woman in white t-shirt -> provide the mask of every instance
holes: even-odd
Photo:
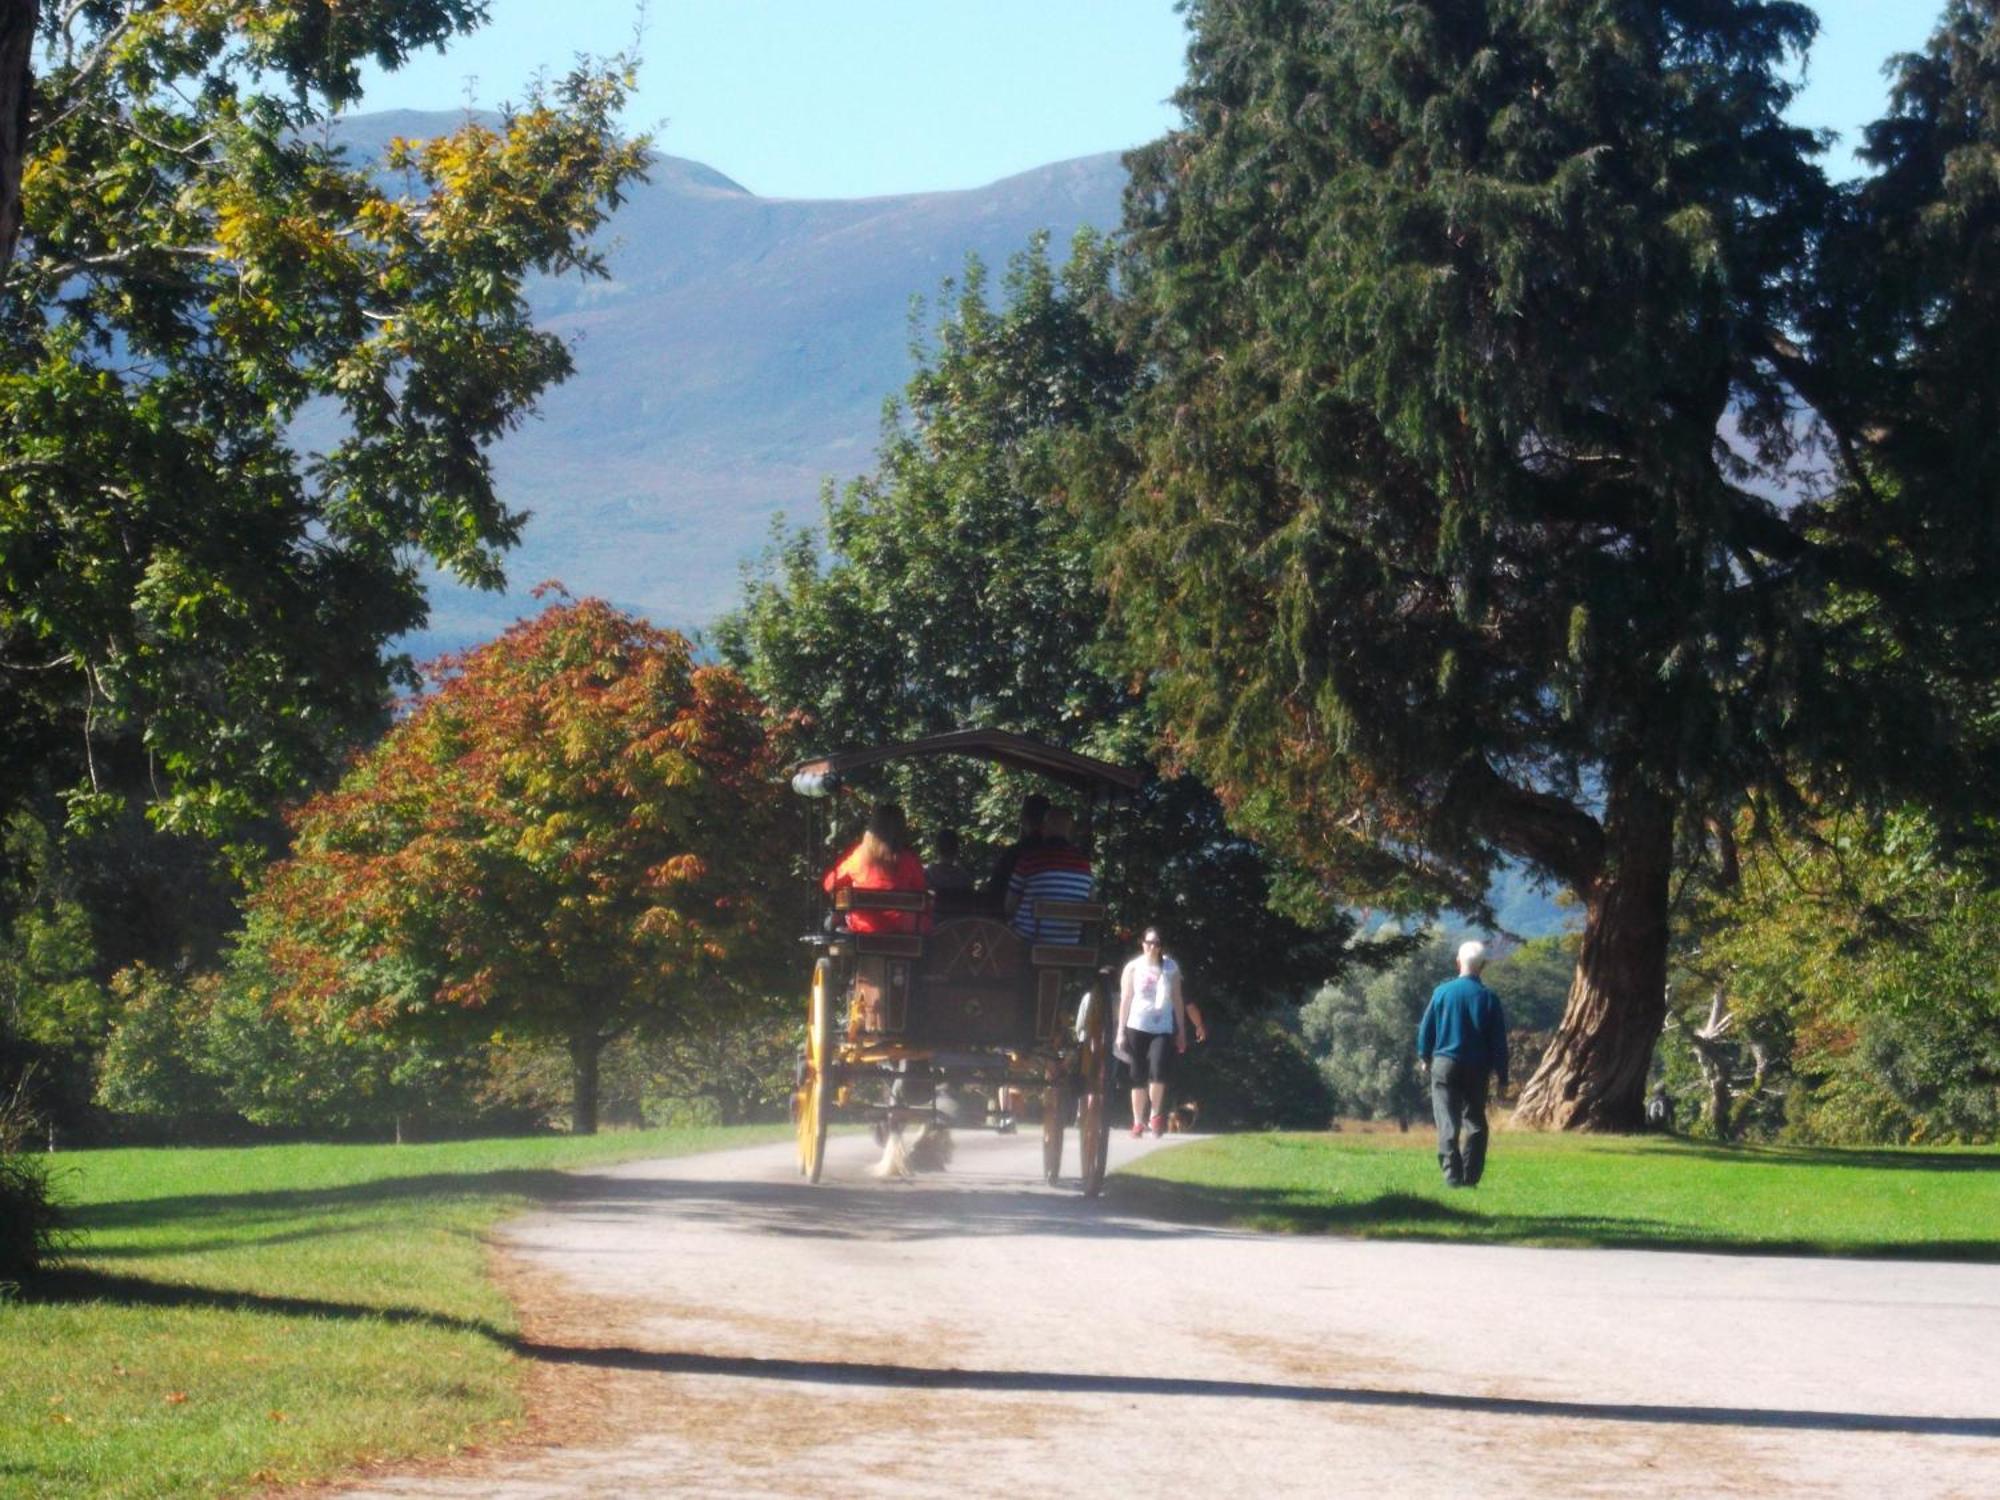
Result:
[[[1178,965],[1164,954],[1158,928],[1149,928],[1143,936],[1141,953],[1125,966],[1121,980],[1118,1053],[1126,1064],[1131,1086],[1134,1139],[1143,1136],[1149,1119],[1154,1136],[1165,1134],[1165,1100],[1173,1059],[1186,1051],[1186,1011]]]

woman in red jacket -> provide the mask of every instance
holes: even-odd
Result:
[[[861,890],[926,892],[927,884],[923,862],[912,848],[903,811],[897,803],[882,803],[872,811],[861,839],[824,877],[823,886],[829,895],[844,887]],[[851,910],[847,915],[848,930],[861,934],[929,932],[931,924],[929,912]]]

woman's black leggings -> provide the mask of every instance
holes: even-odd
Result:
[[[1144,1032],[1127,1027],[1124,1031],[1125,1050],[1131,1058],[1127,1071],[1131,1087],[1138,1088],[1151,1083],[1169,1083],[1175,1053],[1173,1034]]]

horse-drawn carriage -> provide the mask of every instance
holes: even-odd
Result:
[[[1081,939],[1063,943],[1029,941],[1010,927],[1000,909],[975,893],[837,889],[832,921],[805,939],[817,949],[812,975],[808,1040],[799,1062],[793,1105],[800,1172],[812,1183],[821,1177],[829,1120],[865,1120],[893,1130],[914,1122],[960,1128],[1003,1127],[1011,1091],[1040,1096],[1044,1178],[1053,1186],[1061,1175],[1066,1124],[1074,1113],[1079,1136],[1083,1192],[1095,1197],[1103,1184],[1109,1129],[1107,1109],[1116,988],[1100,947],[1105,910],[1099,902],[1039,902],[1037,914]],[[831,797],[867,769],[914,758],[963,755],[1043,777],[1070,788],[1089,808],[1137,790],[1139,775],[1115,765],[1000,731],[968,730],[921,740],[818,757],[795,768],[793,788],[810,797]],[[853,912],[929,914],[929,932],[854,932],[845,918]]]

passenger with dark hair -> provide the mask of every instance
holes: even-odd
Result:
[[[1020,836],[1002,851],[995,864],[985,889],[986,896],[997,906],[1006,900],[1016,866],[1024,853],[1039,846],[1043,839],[1043,824],[1050,807],[1048,797],[1034,792],[1025,798],[1022,805]]]
[[[961,862],[961,839],[956,829],[946,828],[936,833],[933,842],[936,858],[926,866],[926,875],[931,889],[936,892],[970,892],[976,883]]]
[[[912,847],[902,808],[896,803],[881,803],[872,810],[860,840],[823,878],[823,887],[830,896],[841,889],[926,892],[927,884],[923,863]],[[929,912],[850,910],[846,917],[849,931],[864,934],[929,932],[931,925]]]

